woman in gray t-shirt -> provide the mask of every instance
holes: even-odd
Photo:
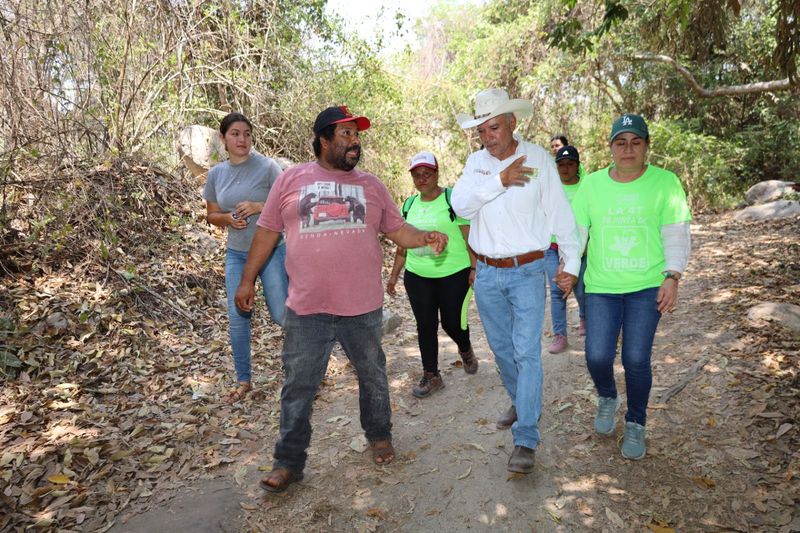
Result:
[[[230,337],[238,385],[226,398],[226,403],[233,403],[244,397],[251,389],[251,334],[250,326],[251,314],[240,311],[234,304],[234,296],[241,279],[248,253],[256,228],[256,220],[281,169],[273,159],[252,152],[252,124],[243,114],[230,113],[220,122],[220,132],[230,159],[211,168],[203,193],[207,204],[207,219],[209,223],[227,229],[227,246],[225,271]],[[281,242],[259,272],[265,300],[272,320],[283,326],[288,286],[288,280],[285,268],[285,245]]]

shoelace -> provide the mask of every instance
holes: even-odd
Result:
[[[626,428],[626,434],[627,438],[635,444],[641,444],[643,441],[643,433],[636,428]]]
[[[613,414],[616,404],[616,400],[612,401],[602,402],[599,408],[599,413],[600,417],[607,417]]]

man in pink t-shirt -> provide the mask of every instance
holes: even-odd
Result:
[[[257,229],[235,298],[236,306],[245,311],[251,310],[254,302],[254,281],[259,268],[269,257],[282,232],[286,239],[286,267],[289,278],[283,358],[285,379],[281,394],[281,435],[275,446],[273,469],[260,483],[269,492],[282,492],[293,482],[302,479],[311,435],[310,419],[313,401],[326,370],[331,349],[338,340],[358,374],[361,423],[377,464],[389,464],[396,455],[391,442],[391,413],[384,355],[381,345],[383,291],[381,276],[383,255],[378,236],[381,232],[404,249],[430,246],[438,255],[448,243],[443,233],[419,231],[405,222],[383,183],[376,177],[355,168],[361,156],[359,132],[371,127],[367,117],[354,116],[343,106],[327,108],[317,116],[314,126],[315,161],[296,166],[282,173],[273,186],[257,223]]]

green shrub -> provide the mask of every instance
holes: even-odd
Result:
[[[746,151],[733,141],[720,139],[713,136],[693,132],[682,123],[671,120],[661,120],[650,123],[651,144],[650,163],[667,169],[676,173],[684,185],[692,210],[730,207],[741,201],[744,192],[754,181],[753,175],[743,171]]]

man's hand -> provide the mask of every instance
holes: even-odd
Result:
[[[561,291],[564,293],[562,299],[566,300],[576,284],[578,280],[577,277],[563,270],[564,266],[562,262],[558,268],[557,275],[553,279],[556,283]]]
[[[530,180],[528,174],[532,172],[534,169],[530,167],[522,166],[526,158],[527,157],[523,156],[513,162],[505,169],[500,174],[501,183],[506,187],[517,186],[525,186]]]
[[[406,223],[399,229],[393,232],[385,234],[388,238],[404,249],[419,248],[425,246],[429,246],[436,256],[443,251],[447,244],[448,240],[447,235],[437,231],[427,231],[420,230]]]
[[[241,283],[237,289],[235,296],[235,304],[237,308],[244,312],[249,312],[253,309],[255,293],[254,284]]]
[[[436,231],[430,231],[425,234],[424,238],[425,244],[431,248],[435,255],[439,255],[443,251],[447,244],[448,238],[446,234]]]

